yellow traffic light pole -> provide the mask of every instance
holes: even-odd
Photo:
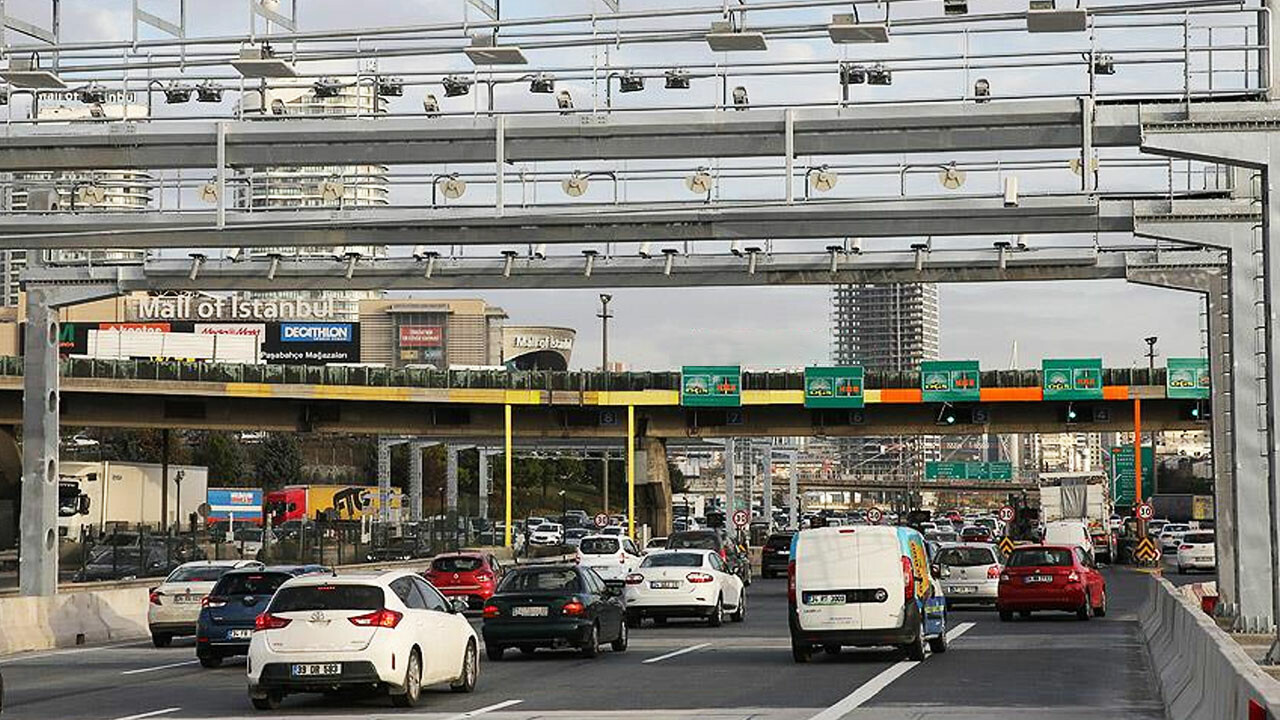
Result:
[[[635,426],[635,405],[628,405],[627,436],[627,472],[628,494],[628,536],[635,539],[635,466],[634,448]]]
[[[512,443],[512,405],[507,403],[504,407],[505,485],[505,510],[504,547],[512,547],[512,508],[513,504],[512,489],[513,448]]]

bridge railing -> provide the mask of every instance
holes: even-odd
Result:
[[[62,377],[121,380],[326,385],[444,389],[503,389],[582,392],[599,391],[680,390],[679,371],[602,373],[593,371],[445,370],[338,365],[318,366],[263,364],[236,364],[171,361],[70,358],[62,360]],[[742,383],[743,390],[803,390],[804,374],[798,371],[743,372]],[[1165,385],[1164,368],[1111,368],[1103,370],[1104,385]],[[1040,387],[1041,370],[988,370],[981,373],[981,387]],[[868,389],[907,389],[919,387],[919,371],[867,371],[863,380]],[[0,356],[0,376],[22,376],[22,357]]]

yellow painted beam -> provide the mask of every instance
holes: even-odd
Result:
[[[744,390],[741,394],[741,405],[804,405],[804,390]]]
[[[679,391],[659,390],[644,390],[642,391],[605,391],[585,393],[583,401],[584,405],[617,406],[678,406],[680,402],[680,395]]]

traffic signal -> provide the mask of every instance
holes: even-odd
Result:
[[[989,410],[984,406],[979,405],[967,406],[956,406],[949,403],[943,403],[936,419],[936,424],[942,426],[949,426],[961,424],[987,424],[990,420]]]
[[[1185,403],[1180,409],[1180,416],[1182,420],[1187,420],[1197,422],[1208,422],[1211,417],[1211,408],[1210,403],[1204,400],[1196,400],[1196,401]]]
[[[1096,405],[1076,403],[1068,403],[1060,410],[1059,419],[1066,424],[1085,423],[1101,423],[1110,422],[1111,418],[1110,408],[1102,405]]]

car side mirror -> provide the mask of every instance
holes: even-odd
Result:
[[[460,598],[456,598],[451,601],[451,609],[454,614],[463,614],[469,609],[466,600]]]

